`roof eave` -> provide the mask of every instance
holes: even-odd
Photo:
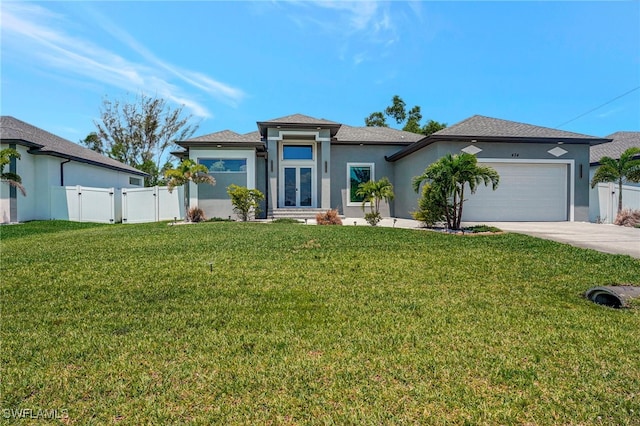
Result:
[[[259,132],[261,136],[266,137],[266,131],[268,128],[285,129],[295,129],[316,130],[329,129],[332,137],[337,133],[341,126],[339,123],[335,124],[317,123],[297,123],[275,122],[271,122],[268,121],[264,122],[257,122]]]
[[[22,139],[3,139],[5,138],[1,139],[1,143],[6,144],[12,144],[21,145],[30,148],[41,148],[45,145],[38,144]]]
[[[117,171],[141,176],[146,177],[150,176],[149,174],[135,169],[132,170],[102,163],[67,154],[54,151],[44,151],[37,149],[33,150],[31,148],[28,152],[33,155],[47,155],[62,158],[81,163],[86,164],[97,166]]]
[[[463,141],[471,143],[491,142],[496,143],[529,143],[568,144],[584,144],[595,145],[610,142],[612,139],[600,138],[560,138],[538,137],[508,137],[486,136],[450,135],[442,135],[432,134],[424,139],[416,142],[408,146],[404,149],[392,155],[384,158],[388,161],[393,162],[405,157],[435,142],[448,141]]]
[[[264,142],[260,141],[252,142],[234,142],[198,141],[180,141],[175,143],[186,149],[194,147],[221,148],[235,147],[248,148],[259,148],[265,146]]]
[[[509,142],[526,143],[545,143],[556,144],[560,143],[565,144],[583,144],[596,145],[612,141],[612,139],[602,138],[581,138],[559,137],[549,137],[525,136],[521,137],[511,136],[485,136],[463,135],[443,135],[433,134],[428,137],[436,141],[452,141],[497,142],[505,143]]]

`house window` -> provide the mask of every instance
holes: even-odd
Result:
[[[203,165],[208,168],[210,174],[217,173],[246,173],[246,159],[229,159],[218,158],[214,159],[199,159],[199,163]]]
[[[347,163],[347,188],[348,196],[347,205],[352,206],[361,205],[364,197],[356,195],[359,184],[373,180],[374,180],[374,163]]]
[[[313,160],[313,145],[283,145],[283,160]]]
[[[240,186],[248,186],[247,171],[247,158],[209,158],[207,159],[198,159],[198,163],[205,166],[209,169],[209,174],[215,179],[216,184],[212,186],[207,184],[199,185],[198,190],[198,198],[202,200],[213,200],[228,199],[229,197],[226,191],[227,187],[232,184]]]
[[[142,186],[142,179],[140,178],[133,177],[129,177],[129,184],[131,185],[138,186]]]

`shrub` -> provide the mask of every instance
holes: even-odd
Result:
[[[430,228],[434,226],[437,223],[445,220],[445,215],[446,203],[443,201],[442,196],[435,191],[430,183],[424,183],[422,190],[422,194],[418,202],[418,210],[411,213],[413,218],[421,222],[426,226]]]
[[[205,221],[206,219],[204,212],[202,209],[196,206],[191,208],[187,211],[186,219],[188,222],[192,222],[196,223],[198,222]]]
[[[382,217],[379,212],[371,212],[365,214],[364,217],[367,222],[368,223],[372,226],[376,226],[382,219]]]
[[[287,224],[297,224],[301,223],[301,221],[297,219],[291,218],[280,218],[272,220],[272,223]]]
[[[338,214],[338,210],[329,210],[324,213],[318,213],[316,216],[316,221],[318,225],[342,225],[342,221]]]
[[[616,225],[628,227],[637,227],[640,223],[640,210],[624,209],[618,214],[614,223]]]
[[[234,207],[233,209],[242,221],[247,221],[252,213],[254,217],[260,213],[259,204],[260,201],[264,200],[264,194],[260,191],[256,189],[249,189],[245,187],[232,184],[227,187],[227,192],[231,198],[231,201]]]
[[[502,230],[496,227],[487,225],[473,225],[475,226],[466,227],[465,226],[464,231],[475,233],[483,233],[487,232],[496,233],[502,232]]]

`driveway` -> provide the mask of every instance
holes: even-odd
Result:
[[[575,246],[613,254],[625,254],[640,259],[640,229],[603,224],[597,224],[585,222],[493,222],[484,224],[495,226],[507,232],[519,233],[569,244]]]
[[[613,254],[625,254],[640,259],[640,228],[633,228],[604,224],[597,224],[584,222],[466,222],[462,226],[468,226],[480,224],[494,226],[506,232],[519,233],[590,249]],[[400,219],[384,218],[378,225],[401,228],[418,229],[422,227],[420,222],[408,219]],[[342,222],[346,225],[369,226],[363,218],[347,218]]]

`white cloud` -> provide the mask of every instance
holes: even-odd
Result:
[[[295,7],[289,7],[287,16],[302,30],[314,29],[335,38],[337,45],[335,49],[340,60],[350,58],[355,66],[360,64],[386,55],[386,50],[399,41],[399,33],[396,22],[397,17],[394,11],[397,7],[391,3],[371,1],[332,1],[324,0],[302,1],[292,0],[284,4]]]
[[[39,68],[47,68],[68,74],[79,76],[89,80],[134,92],[155,93],[187,108],[194,116],[206,118],[212,116],[207,108],[195,99],[198,95],[191,95],[178,83],[183,83],[220,101],[233,106],[237,105],[246,95],[242,90],[223,83],[199,72],[181,68],[160,59],[123,30],[94,12],[89,14],[98,22],[99,26],[139,55],[135,60],[130,60],[121,55],[82,38],[69,33],[65,28],[74,28],[62,15],[56,14],[41,6],[25,3],[2,2],[2,15],[3,49],[11,49],[19,53],[22,59],[37,63]]]

